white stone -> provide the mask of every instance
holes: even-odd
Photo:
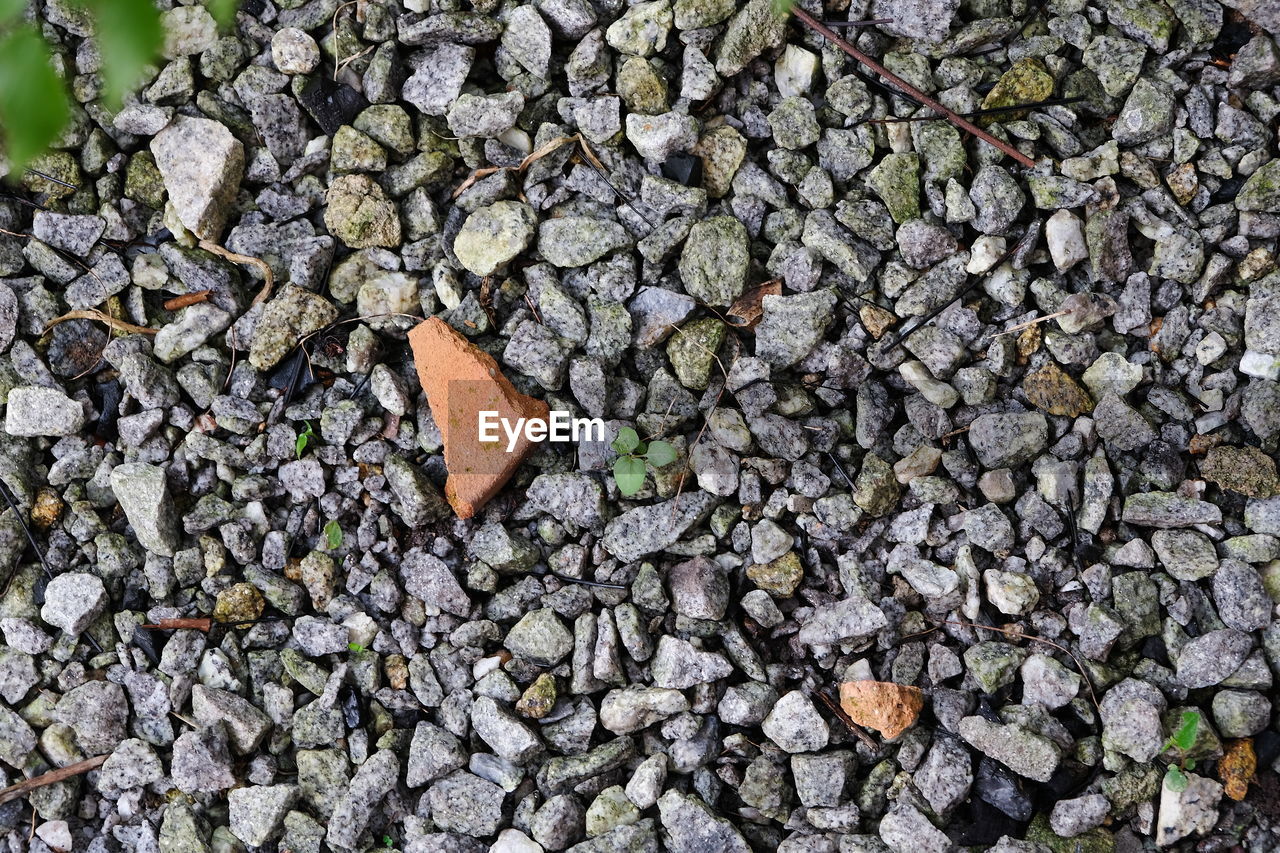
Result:
[[[1101,355],[1082,375],[1082,380],[1095,399],[1100,400],[1109,393],[1122,397],[1138,385],[1143,378],[1143,369],[1141,365],[1132,364],[1118,353],[1108,352]]]
[[[507,828],[500,833],[493,845],[489,848],[488,853],[543,853],[544,848],[521,831],[513,828]]]
[[[775,80],[779,93],[783,98],[807,95],[811,90],[819,65],[818,58],[814,53],[795,45],[788,44],[775,65]]]
[[[213,46],[218,36],[216,21],[203,5],[191,5],[189,6],[178,6],[162,13],[161,20],[165,35],[163,54],[168,60],[201,53]]]
[[[168,192],[170,204],[183,225],[198,237],[216,241],[220,236],[244,173],[244,147],[222,123],[208,119],[181,116],[153,138],[150,147]]]
[[[761,727],[766,736],[786,752],[793,753],[818,751],[827,745],[830,733],[827,723],[819,714],[810,699],[802,691],[794,690],[780,698],[763,722]]]
[[[86,424],[83,406],[56,389],[39,386],[21,386],[12,389],[7,396],[5,430],[11,436],[62,436],[76,434]]]
[[[271,53],[273,62],[279,71],[286,74],[307,74],[314,70],[320,61],[320,50],[315,40],[307,32],[295,27],[286,27],[276,32],[271,41]]]
[[[990,270],[1004,255],[1006,251],[1006,242],[1004,237],[991,235],[982,235],[973,242],[970,259],[966,267],[966,273],[977,275]]]
[[[1088,257],[1088,249],[1081,220],[1066,209],[1058,211],[1047,220],[1045,228],[1046,240],[1050,254],[1058,271],[1066,271]]]
[[[958,392],[951,386],[934,378],[926,366],[918,360],[904,362],[899,368],[900,375],[930,402],[944,409],[954,406],[959,398]]]
[[[1241,359],[1239,368],[1242,373],[1250,376],[1272,380],[1280,379],[1280,356],[1250,350],[1246,350]]]
[[[1216,781],[1187,772],[1188,787],[1179,793],[1171,790],[1166,779],[1162,787],[1157,825],[1156,844],[1162,848],[1192,834],[1203,835],[1211,829],[1218,819],[1218,805],[1224,787]]]
[[[1227,344],[1223,337],[1217,332],[1209,332],[1199,343],[1196,348],[1195,353],[1198,363],[1204,366],[1210,365],[1225,353],[1227,349]]]
[[[73,849],[73,839],[67,820],[48,820],[41,823],[36,830],[36,835],[54,851],[69,851]]]

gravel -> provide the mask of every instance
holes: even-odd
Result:
[[[1042,4],[911,0],[804,8],[836,23],[860,51],[1032,159],[1031,167],[946,122],[768,1],[329,4],[246,3],[226,30],[199,4],[165,9],[166,51],[118,111],[102,104],[98,51],[82,13],[55,1],[31,13],[69,72],[78,105],[73,126],[0,199],[0,372],[4,404],[0,540],[0,786],[100,755],[101,767],[0,806],[2,846],[31,851],[573,851],[1270,850],[1280,846],[1274,688],[1280,535],[1280,322],[1277,14],[1267,2],[1088,0]],[[604,435],[523,445],[517,460],[468,444],[472,383],[528,414],[600,418]],[[893,740],[834,711],[842,682],[871,680],[919,689],[921,714]],[[622,428],[674,450],[627,495],[613,475]],[[1168,743],[1187,712],[1198,720],[1186,754]],[[1233,780],[1228,767],[1248,744],[1257,766]]]

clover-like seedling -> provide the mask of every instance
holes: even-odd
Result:
[[[677,454],[674,447],[666,441],[656,440],[644,443],[633,428],[623,427],[611,445],[619,455],[613,466],[614,479],[622,495],[629,496],[636,494],[643,487],[646,470],[646,463],[651,464],[656,468],[665,466],[675,460]]]
[[[1185,711],[1182,715],[1180,725],[1162,746],[1162,751],[1169,749],[1175,750],[1178,756],[1176,761],[1168,765],[1165,776],[1165,785],[1175,793],[1185,791],[1190,783],[1185,771],[1189,771],[1195,768],[1195,759],[1187,755],[1195,744],[1201,719],[1200,713],[1194,711]]]

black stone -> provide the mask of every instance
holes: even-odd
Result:
[[[1021,783],[1015,775],[991,758],[985,756],[980,760],[974,786],[977,797],[1009,817],[1019,821],[1030,820],[1033,808],[1031,800],[1023,790]]]
[[[348,86],[334,82],[320,74],[310,78],[298,93],[298,100],[317,125],[329,136],[334,135],[341,126],[351,123],[358,114],[369,105],[367,99],[360,93]]]
[[[1165,642],[1161,637],[1153,635],[1147,638],[1141,646],[1141,654],[1144,659],[1151,660],[1167,668],[1171,669],[1172,665]]]
[[[112,379],[106,382],[98,383],[89,386],[89,393],[99,414],[94,430],[95,435],[104,440],[112,440],[118,436],[117,423],[119,415],[119,407],[124,395],[122,386],[118,379]]]
[[[1254,735],[1254,745],[1258,768],[1268,768],[1280,755],[1280,735],[1269,729]]]
[[[662,176],[687,186],[701,186],[703,178],[703,164],[701,158],[684,152],[677,152],[668,157],[661,165]]]
[[[968,802],[967,816],[968,821],[960,826],[959,832],[953,838],[959,846],[987,848],[997,843],[1001,837],[1021,838],[1026,826],[1026,821],[1015,819],[992,805],[979,798],[971,798]]]

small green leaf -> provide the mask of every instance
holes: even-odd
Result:
[[[1176,766],[1170,765],[1167,769],[1165,779],[1165,784],[1171,792],[1179,793],[1186,790],[1189,784],[1189,781],[1185,774]]]
[[[313,429],[310,422],[305,422],[305,428],[298,436],[295,443],[295,450],[296,456],[300,459],[314,434]]]
[[[771,10],[774,16],[778,18],[783,18],[789,16],[797,0],[771,0]]]
[[[675,460],[677,456],[675,448],[668,442],[659,440],[655,440],[649,444],[646,456],[649,462],[656,468],[660,468],[669,464]]]
[[[1184,762],[1184,766],[1186,770],[1194,770],[1197,761],[1193,758],[1189,758]]]
[[[0,121],[12,173],[21,173],[23,167],[58,138],[70,119],[71,110],[63,81],[54,70],[49,46],[32,27],[24,24],[15,28],[0,39]]]
[[[627,454],[633,452],[640,445],[640,440],[636,431],[630,427],[623,427],[619,431],[617,436],[611,445],[614,450],[620,454]]]
[[[623,456],[616,460],[613,467],[614,478],[621,493],[626,497],[636,493],[642,488],[645,478],[645,460],[630,456]]]
[[[219,27],[224,29],[234,21],[236,12],[239,4],[239,0],[207,0],[206,6],[219,25]]]
[[[343,532],[341,527],[336,520],[331,520],[323,527],[327,545],[330,550],[335,550],[342,544],[343,538]]]
[[[1187,711],[1182,714],[1181,724],[1172,737],[1173,745],[1181,751],[1186,752],[1194,746],[1200,721],[1200,713],[1193,711]]]
[[[365,649],[364,645],[354,642],[349,642],[348,647],[349,651],[357,653],[363,652]]]
[[[158,10],[152,0],[91,0],[88,4],[94,13],[97,39],[102,58],[102,71],[104,86],[104,98],[109,109],[117,109],[127,94],[140,83],[146,67],[157,59],[164,44],[165,35]]]

